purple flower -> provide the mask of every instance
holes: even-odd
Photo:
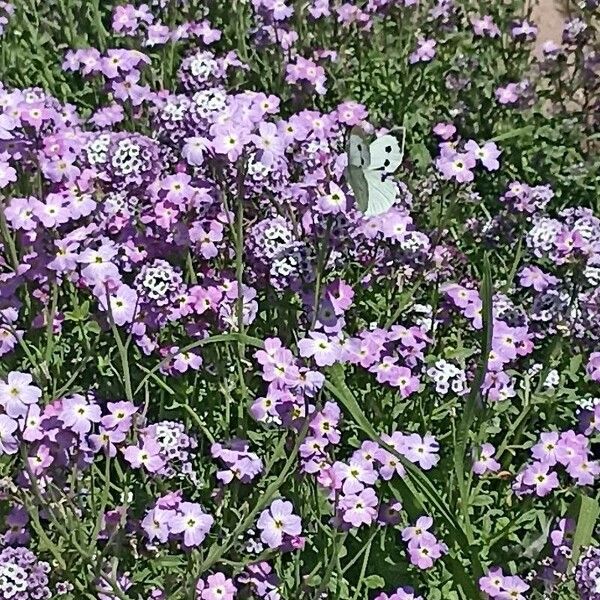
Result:
[[[365,488],[357,494],[353,494],[342,496],[339,501],[338,506],[342,513],[342,520],[354,527],[359,527],[363,524],[368,525],[375,521],[378,513],[377,509],[378,501],[375,491],[371,488]]]
[[[0,414],[0,453],[7,454],[13,454],[17,452],[19,446],[18,441],[13,434],[18,429],[18,422],[5,414]]]
[[[420,39],[418,42],[417,48],[409,57],[409,63],[414,64],[418,62],[429,62],[435,57],[436,51],[435,49],[437,44],[436,40],[432,39]]]
[[[494,599],[502,588],[504,577],[502,569],[500,567],[490,568],[487,574],[479,579],[479,585],[480,589]]]
[[[314,86],[315,91],[321,95],[325,94],[326,90],[325,86],[326,78],[324,69],[312,61],[297,55],[295,63],[289,63],[286,67],[286,82],[291,83],[305,83]]]
[[[433,519],[428,516],[423,516],[417,520],[414,526],[405,527],[402,531],[402,540],[409,542],[413,541],[425,544],[435,543],[436,537],[427,530],[433,526]]]
[[[183,534],[183,542],[186,547],[192,547],[199,546],[204,540],[211,528],[214,522],[213,517],[203,511],[199,504],[187,502],[182,502],[179,506],[176,515],[172,517],[169,523],[172,532],[176,534]]]
[[[550,466],[541,462],[537,462],[526,468],[523,474],[523,483],[534,488],[537,495],[542,497],[548,495],[551,491],[559,486],[558,476],[555,471],[550,472]]]
[[[500,30],[493,20],[493,17],[489,15],[486,15],[480,18],[478,17],[473,17],[470,19],[475,35],[482,36],[487,36],[492,38],[500,36]]]
[[[227,578],[223,573],[219,572],[208,576],[205,586],[201,593],[201,600],[233,600],[235,596],[237,589],[233,582],[234,580]]]
[[[10,183],[14,183],[17,179],[16,170],[7,163],[0,161],[0,189],[7,187]]]
[[[0,380],[0,404],[4,409],[8,416],[15,418],[21,417],[26,415],[29,406],[38,402],[42,394],[41,390],[34,385],[30,385],[32,381],[32,376],[26,373],[16,371],[8,372],[6,382]]]
[[[213,144],[214,151],[219,154],[226,155],[231,162],[235,162],[241,154],[245,146],[250,140],[250,136],[247,130],[242,126],[237,126],[230,122],[229,123],[215,127],[213,134],[215,136]]]
[[[531,587],[518,576],[504,576],[500,592],[495,596],[495,600],[526,600],[526,597],[522,594],[525,592]]]
[[[593,352],[590,356],[586,368],[586,372],[589,378],[594,381],[600,382],[600,352]]]
[[[347,202],[346,201],[346,196],[339,186],[332,182],[329,185],[328,193],[318,195],[318,207],[321,213],[326,214],[342,213],[346,211]]]
[[[110,304],[110,312],[116,325],[122,326],[133,321],[138,308],[138,295],[136,291],[128,285],[122,284],[113,292],[108,295],[108,303],[106,293],[100,297],[99,302],[100,306],[103,311],[107,311]]]
[[[317,365],[321,367],[333,365],[340,357],[340,347],[337,340],[331,340],[324,334],[316,332],[309,332],[309,337],[301,339],[298,343],[298,348],[301,356],[305,358],[313,357]]]
[[[124,457],[132,467],[137,468],[144,466],[151,474],[161,470],[165,464],[165,460],[160,456],[161,447],[159,443],[153,438],[149,436],[145,436],[141,447],[132,445],[123,450]]]
[[[369,485],[374,484],[377,480],[377,474],[373,467],[372,463],[359,457],[352,457],[348,464],[337,462],[333,465],[333,471],[336,477],[342,484],[342,490],[344,494],[354,494],[359,492]]]
[[[494,446],[488,443],[486,443],[481,446],[479,458],[474,463],[472,469],[475,474],[482,475],[488,472],[496,472],[500,469],[500,465],[493,457],[495,450]]]
[[[185,143],[182,149],[182,155],[191,166],[201,166],[204,162],[211,145],[210,141],[202,137],[190,137],[185,139]]]
[[[132,421],[132,417],[138,410],[135,405],[128,401],[122,401],[118,402],[107,402],[107,408],[109,413],[101,418],[101,422],[103,426],[110,429],[115,428],[126,431],[130,428]]]
[[[514,83],[510,83],[504,87],[498,87],[496,91],[495,90],[495,95],[499,103],[504,105],[516,103],[520,97],[518,84]]]
[[[498,169],[500,165],[499,161],[497,160],[501,153],[497,146],[494,142],[488,142],[481,146],[473,140],[468,140],[465,145],[465,149],[473,155],[476,159],[480,160],[485,168],[490,171],[494,171]]]
[[[444,150],[440,156],[436,160],[436,166],[444,178],[448,180],[453,179],[460,183],[464,183],[473,181],[474,177],[472,170],[475,166],[475,158],[469,153],[460,153],[450,150]]]
[[[297,536],[301,534],[302,529],[301,520],[299,516],[293,514],[293,506],[291,502],[277,499],[271,503],[270,507],[262,512],[257,522],[257,526],[261,531],[261,540],[271,548],[277,548],[281,546],[283,542],[284,535],[293,536]]]
[[[170,531],[170,522],[172,518],[172,511],[168,510],[164,510],[157,506],[156,506],[146,514],[141,523],[142,528],[148,536],[149,540],[153,542],[154,538],[163,543],[168,541]]]
[[[577,485],[594,485],[594,483],[600,474],[600,463],[597,461],[589,461],[586,457],[578,456],[569,463],[566,469],[570,476],[576,480]]]
[[[456,127],[451,123],[447,123],[441,122],[434,125],[433,132],[444,141],[448,141],[454,136],[456,132]]]
[[[91,402],[85,397],[78,394],[63,399],[60,414],[60,418],[66,426],[76,433],[81,435],[89,432],[93,423],[98,423],[101,419],[101,408],[96,404]]]
[[[581,555],[575,570],[575,579],[580,600],[597,600],[599,584],[598,574],[600,570],[600,547],[596,546],[589,546]]]
[[[538,266],[525,266],[519,274],[519,283],[524,287],[533,287],[536,292],[544,292],[549,286],[553,286],[559,283],[559,279],[542,271]]]
[[[439,456],[437,453],[439,449],[439,445],[434,437],[426,434],[423,438],[419,435],[415,433],[405,437],[403,441],[403,446],[402,451],[408,460],[414,463],[418,463],[423,469],[427,470],[436,465],[439,461]]]

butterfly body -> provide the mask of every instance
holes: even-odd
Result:
[[[395,202],[397,195],[397,187],[390,177],[402,162],[403,153],[404,137],[402,139],[402,147],[395,136],[388,134],[382,136],[369,143],[368,135],[361,128],[355,127],[351,131],[347,149],[348,157],[348,165],[346,171],[346,179],[354,193],[359,209],[367,216],[373,216],[385,213]]]

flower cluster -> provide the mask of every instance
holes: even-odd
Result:
[[[180,493],[170,493],[158,499],[158,500],[152,509],[147,512],[141,523],[142,528],[150,542],[156,541],[163,543],[170,541],[179,541],[184,548],[192,548],[198,546],[203,542],[213,525],[214,521],[213,517],[206,513],[200,504],[184,501]]]
[[[3,599],[9,600],[13,599],[20,600],[38,600],[52,598],[52,593],[48,585],[49,581],[50,565],[44,561],[40,561],[32,551],[23,547],[7,547],[0,551],[0,594]]]

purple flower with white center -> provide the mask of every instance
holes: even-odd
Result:
[[[500,469],[500,465],[493,457],[495,453],[495,449],[493,445],[488,443],[486,443],[481,446],[479,457],[476,461],[474,461],[472,469],[474,474],[482,475],[488,472],[496,472]]]
[[[259,151],[260,162],[269,167],[271,166],[283,156],[285,149],[283,141],[280,137],[277,126],[273,123],[265,122],[260,122],[258,130],[258,135],[252,135],[251,140]]]
[[[101,424],[108,429],[118,429],[124,431],[128,431],[132,423],[132,418],[138,409],[134,404],[128,401],[122,401],[118,402],[107,402],[107,408],[109,412],[101,418]]]
[[[492,171],[498,170],[500,165],[498,158],[501,153],[497,146],[494,142],[487,142],[482,146],[473,140],[468,140],[465,145],[465,150],[473,155],[477,159],[478,159],[487,170]]]
[[[25,416],[29,406],[38,402],[42,394],[41,390],[36,386],[31,384],[33,380],[32,375],[17,371],[13,371],[8,373],[6,381],[0,381],[0,404],[4,409],[7,415],[14,418]]]
[[[495,596],[495,600],[526,600],[526,596],[523,594],[531,587],[518,576],[505,576],[502,581],[500,592]]]
[[[99,299],[100,308],[104,311],[108,312],[108,308],[110,305],[110,313],[116,325],[122,326],[133,321],[135,317],[136,313],[139,309],[138,302],[138,295],[136,291],[126,284],[121,284],[115,291],[108,294],[108,303],[106,291]]]
[[[89,442],[90,447],[95,451],[103,450],[111,457],[115,457],[117,454],[117,445],[123,442],[126,437],[126,432],[118,429],[107,429],[100,427],[99,433],[90,435]]]
[[[410,369],[406,367],[395,367],[388,372],[387,381],[392,387],[397,387],[402,398],[406,398],[418,390],[420,385],[420,381],[418,377],[414,375]]]
[[[436,539],[428,539],[422,540],[411,540],[408,544],[408,550],[410,562],[419,568],[425,570],[430,568],[434,565],[435,561],[441,557],[446,551],[445,545],[438,543]]]
[[[301,518],[293,513],[293,506],[291,502],[277,499],[271,503],[270,507],[262,512],[257,522],[257,526],[261,531],[261,540],[270,548],[277,548],[281,546],[285,536],[299,536],[302,531]]]
[[[124,457],[132,467],[137,468],[144,467],[149,473],[155,473],[161,470],[164,466],[165,462],[161,455],[161,446],[155,439],[149,436],[145,436],[141,446],[129,446],[123,450]]]
[[[92,429],[92,424],[100,422],[101,418],[101,409],[97,404],[92,402],[87,398],[78,394],[63,399],[61,405],[60,418],[66,427],[70,428],[72,431],[81,435],[88,433]]]
[[[392,479],[396,475],[403,477],[405,474],[405,469],[397,456],[382,448],[376,448],[374,451],[374,456],[381,465],[378,470],[380,475],[383,480],[388,481]]]
[[[543,463],[553,467],[557,462],[557,450],[559,442],[559,434],[556,432],[544,432],[540,434],[539,442],[532,447],[531,451],[534,458]]]
[[[600,474],[600,463],[597,461],[591,461],[582,456],[578,456],[571,461],[566,468],[569,475],[575,479],[577,485],[594,485],[594,483]]]
[[[374,469],[372,463],[358,457],[352,457],[348,464],[341,462],[336,462],[333,466],[333,472],[335,473],[336,479],[342,482],[342,490],[345,495],[354,494],[359,492],[369,485],[374,484],[377,480],[377,473]]]
[[[338,340],[331,340],[324,334],[316,332],[309,332],[309,336],[298,341],[298,347],[300,355],[305,358],[314,358],[316,364],[321,367],[326,366],[331,366],[340,359],[341,353]]]
[[[185,144],[182,149],[182,155],[191,166],[200,166],[204,163],[208,153],[211,148],[211,144],[209,140],[203,137],[190,137],[185,139]]]
[[[346,196],[339,186],[332,182],[331,181],[327,193],[321,193],[318,197],[318,207],[321,213],[326,214],[331,214],[342,213],[346,211],[347,203]]]
[[[504,579],[503,570],[499,567],[489,568],[488,573],[479,579],[479,588],[488,595],[494,599],[501,590]]]
[[[433,525],[433,519],[428,516],[421,516],[416,522],[414,526],[408,526],[402,530],[402,540],[409,542],[413,541],[424,544],[434,544],[436,540],[435,536],[428,531]]]
[[[160,507],[156,506],[154,508],[147,512],[144,518],[141,522],[141,527],[147,535],[150,541],[157,540],[162,543],[166,543],[168,540],[170,532],[170,522],[173,517],[173,511],[161,509]]]
[[[355,527],[363,525],[369,525],[376,520],[378,512],[377,510],[378,502],[377,496],[373,488],[365,488],[357,494],[344,495],[339,499],[338,506],[342,514],[342,521]]]
[[[120,276],[118,268],[112,261],[117,255],[117,249],[111,244],[105,244],[94,250],[89,248],[83,251],[79,256],[79,262],[86,266],[82,268],[81,274],[88,283],[93,286],[99,285],[102,291],[99,295],[105,293],[104,286],[108,283],[120,281]]]
[[[201,545],[212,527],[214,520],[212,516],[204,512],[199,504],[188,502],[182,502],[177,509],[177,514],[171,517],[169,524],[170,528],[173,533],[183,535],[183,544],[187,547],[195,547]]]
[[[214,151],[218,154],[226,155],[231,162],[235,162],[241,154],[245,146],[250,140],[250,135],[244,127],[239,125],[237,126],[231,122],[227,124],[216,126],[213,133],[214,137],[213,145]]]
[[[333,444],[339,443],[340,439],[340,431],[336,428],[340,419],[340,410],[337,404],[330,402],[326,402],[323,410],[316,412],[310,423],[310,427],[316,436],[323,437]]]
[[[533,487],[535,490],[536,495],[543,497],[549,494],[552,490],[557,488],[560,484],[556,472],[550,470],[550,466],[537,461],[525,469],[522,480],[525,485]]]
[[[237,589],[232,579],[227,578],[223,573],[219,572],[208,576],[204,588],[201,592],[201,600],[233,600],[237,591]]]
[[[420,465],[420,467],[426,470],[430,469],[439,462],[439,456],[437,453],[439,449],[439,445],[434,436],[426,435],[423,437],[415,433],[404,437],[402,451],[405,457],[412,462]]]
[[[441,155],[437,158],[435,163],[443,178],[448,180],[453,179],[460,183],[465,183],[473,181],[474,177],[472,170],[476,164],[475,159],[471,153],[460,153],[450,150],[444,150]]]

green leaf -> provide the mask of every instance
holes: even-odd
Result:
[[[363,583],[368,589],[372,589],[383,588],[385,585],[385,580],[379,575],[374,574],[368,576],[363,579]]]
[[[572,556],[572,563],[576,565],[582,549],[591,543],[594,530],[600,511],[600,506],[597,499],[581,494],[578,497],[571,506],[569,512],[571,517],[576,520],[576,526],[573,539]]]
[[[419,168],[423,169],[427,167],[432,161],[432,157],[424,143],[421,142],[413,145],[410,151],[410,155],[412,159],[416,162]]]
[[[473,538],[473,533],[470,521],[468,504],[470,495],[469,487],[465,475],[465,469],[466,451],[472,425],[475,419],[477,406],[481,396],[481,388],[487,372],[489,356],[491,349],[493,333],[493,289],[491,271],[488,257],[484,254],[483,265],[483,275],[480,293],[482,304],[482,314],[483,328],[481,344],[482,350],[479,366],[471,386],[457,431],[454,446],[454,468],[459,489],[460,509],[467,537],[471,542]]]
[[[495,142],[502,141],[516,137],[520,137],[527,134],[531,133],[535,127],[533,125],[529,125],[524,127],[513,129],[506,132],[493,137],[491,141]]]

